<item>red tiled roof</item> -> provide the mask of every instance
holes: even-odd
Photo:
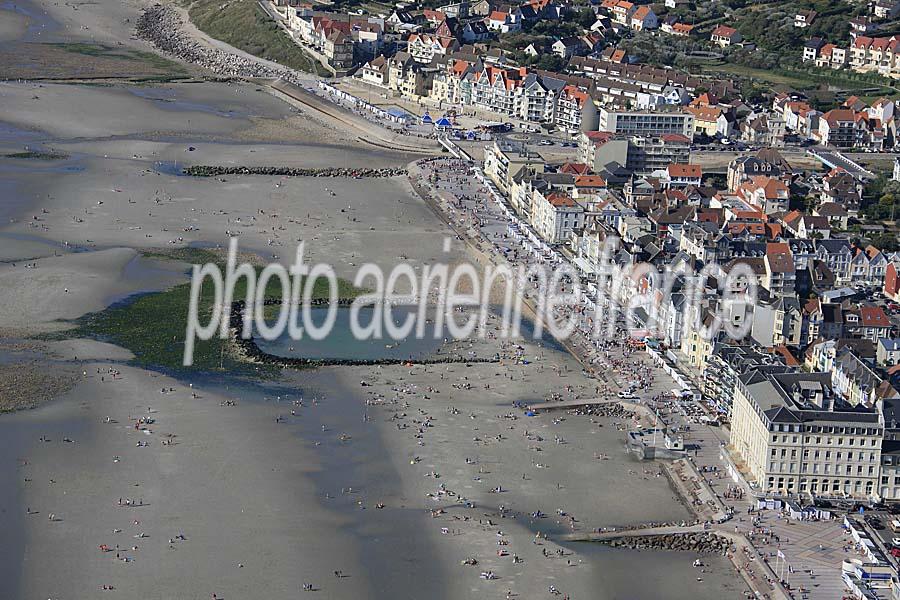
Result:
[[[768,243],[766,247],[766,260],[772,272],[781,273],[790,273],[795,271],[793,259],[788,244],[783,242],[778,243]]]
[[[670,177],[675,178],[675,177],[682,178],[698,178],[702,176],[702,169],[700,165],[690,164],[684,164],[675,163],[668,165],[667,171]]]
[[[870,260],[878,256],[882,252],[878,248],[872,245],[868,245],[864,250],[867,256]]]
[[[713,30],[711,34],[712,36],[727,37],[732,37],[738,31],[731,27],[724,25],[719,25]]]
[[[574,182],[575,187],[587,187],[591,188],[598,187],[606,187],[607,183],[603,177],[598,175],[579,175],[575,177]]]
[[[565,162],[559,169],[559,173],[564,173],[578,175],[584,175],[590,170],[589,166],[583,163],[573,162]]]
[[[790,367],[795,367],[800,365],[799,361],[796,358],[785,345],[781,345],[773,347],[773,352],[781,355],[784,359],[786,365]]]
[[[859,310],[860,316],[860,325],[867,327],[891,327],[891,323],[888,317],[880,306],[861,306]]]
[[[614,134],[610,132],[592,131],[585,134],[590,142],[595,146],[600,146],[604,144],[614,138]]]
[[[635,19],[642,20],[649,15],[651,11],[650,7],[646,5],[642,5],[633,13],[632,18]]]
[[[576,205],[574,200],[568,195],[562,192],[553,192],[546,197],[547,201],[554,206],[559,207],[572,207]]]
[[[852,122],[856,120],[856,114],[853,110],[847,109],[832,109],[823,115],[823,118],[827,121],[829,125],[833,126],[840,122]]]

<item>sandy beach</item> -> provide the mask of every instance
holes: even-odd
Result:
[[[527,418],[513,403],[595,395],[596,380],[584,376],[577,361],[557,346],[529,341],[502,347],[493,339],[454,342],[439,352],[505,357],[498,363],[428,366],[328,367],[312,371],[286,371],[276,380],[250,380],[228,373],[167,372],[133,366],[128,349],[99,340],[63,339],[73,321],[128,298],[186,282],[188,264],[144,257],[144,250],[221,247],[239,234],[241,249],[267,261],[292,262],[297,241],[306,240],[307,262],[325,261],[346,278],[368,261],[386,268],[408,260],[418,273],[427,264],[468,260],[467,249],[401,176],[375,179],[258,176],[186,177],[179,170],[190,165],[319,167],[403,167],[419,157],[366,145],[252,84],[199,81],[177,84],[0,83],[0,302],[0,331],[10,340],[45,334],[32,349],[0,351],[1,363],[74,373],[74,388],[35,410],[0,415],[0,531],[9,532],[0,543],[0,598],[243,598],[296,598],[309,583],[321,598],[544,598],[553,587],[573,599],[738,598],[743,588],[725,558],[704,556],[704,571],[690,568],[696,555],[673,553],[638,553],[554,541],[566,531],[691,519],[656,465],[639,462],[624,452],[625,418],[546,414]],[[22,15],[0,8],[0,43],[32,40],[41,31],[49,41],[130,41],[138,2],[69,5],[45,2],[26,5],[47,20],[26,35]],[[41,157],[9,158],[27,148]]]

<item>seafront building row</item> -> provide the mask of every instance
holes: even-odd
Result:
[[[575,133],[582,131],[617,131],[615,124],[638,112],[640,121],[680,119],[684,125],[681,132],[691,138],[739,140],[755,145],[782,147],[787,136],[832,147],[881,151],[893,149],[897,141],[893,101],[880,97],[868,104],[853,96],[831,110],[814,110],[804,96],[778,95],[770,108],[749,107],[729,80],[698,78],[674,69],[641,65],[610,42],[624,29],[654,28],[646,14],[635,22],[635,13],[649,7],[611,0],[595,7],[597,21],[582,36],[562,37],[546,48],[527,47],[524,54],[534,60],[548,54],[561,60],[566,67],[550,71],[516,62],[509,53],[487,44],[492,39],[517,33],[535,24],[557,21],[573,8],[545,0],[514,6],[460,3],[410,14],[398,9],[389,15],[327,13],[307,4],[277,5],[293,38],[337,75],[353,75],[355,80],[385,93],[456,115],[475,109],[496,120],[513,120]],[[846,51],[812,38],[805,46],[803,60],[826,66],[850,65],[891,75],[900,74],[896,37],[874,38],[859,33]],[[713,28],[710,43],[723,48],[743,43],[735,29],[723,24]]]
[[[570,133],[593,131],[617,133],[680,133],[690,138],[736,139],[755,145],[783,147],[787,134],[830,147],[867,149],[875,152],[893,148],[897,142],[894,101],[881,97],[868,104],[853,96],[837,108],[822,113],[802,100],[778,94],[768,110],[761,111],[745,106],[725,83],[719,93],[694,93],[700,83],[661,69],[628,68],[605,59],[583,59],[570,62],[571,75],[505,65],[502,60],[468,53],[474,49],[428,57],[428,64],[409,52],[400,52],[389,58],[381,56],[363,64],[354,76],[361,81],[406,99],[449,112],[460,113],[473,108],[501,118],[551,126]]]
[[[661,270],[683,268],[670,296],[660,299],[654,321],[647,317],[648,339],[689,378],[712,412],[731,425],[729,452],[744,477],[762,493],[788,496],[900,500],[900,448],[889,442],[900,438],[900,420],[897,416],[900,344],[895,323],[900,310],[900,253],[883,252],[871,245],[858,247],[843,232],[850,214],[858,214],[862,183],[840,168],[824,174],[797,172],[774,149],[738,157],[728,166],[726,190],[706,184],[701,167],[691,164],[690,141],[680,133],[641,134],[589,132],[580,134],[578,161],[551,165],[536,151],[515,143],[496,141],[485,149],[484,172],[516,216],[541,241],[571,262],[590,288],[602,282],[604,240],[616,235],[624,245],[611,259],[620,268],[647,261]],[[749,315],[749,334],[742,340],[700,337],[695,325],[709,320],[721,301],[721,293],[708,289],[699,305],[686,301],[688,283],[711,260],[730,268],[739,263],[750,268],[759,286],[759,299]],[[789,196],[801,187],[816,200],[810,213],[788,209]],[[628,281],[618,290],[620,303],[640,291],[647,281]]]

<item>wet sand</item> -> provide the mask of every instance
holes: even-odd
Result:
[[[70,398],[34,412],[3,419],[0,427],[17,429],[21,420],[31,420],[30,434],[13,455],[26,457],[29,464],[18,469],[24,503],[33,513],[14,512],[26,521],[21,597],[95,598],[103,585],[111,585],[127,597],[158,598],[201,598],[217,592],[221,597],[294,597],[306,580],[329,590],[329,597],[362,597],[367,586],[365,574],[355,570],[346,580],[323,579],[331,566],[353,564],[353,544],[340,532],[344,519],[320,508],[306,474],[317,467],[314,455],[306,454],[287,429],[278,428],[266,412],[253,405],[219,406],[224,397],[204,392],[201,398],[191,398],[188,387],[159,375],[122,367],[120,376],[109,375],[106,365],[85,364],[88,374]],[[45,414],[64,414],[56,434],[38,425]],[[135,418],[153,418],[145,433],[134,428]],[[39,431],[51,441],[41,442],[34,434]],[[113,551],[99,550],[104,543]]]
[[[28,22],[28,18],[24,15],[15,13],[11,11],[0,11],[0,43],[19,39],[26,29]]]

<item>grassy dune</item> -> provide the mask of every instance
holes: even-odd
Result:
[[[219,0],[196,0],[188,5],[189,14],[192,21],[198,28],[210,36],[256,56],[302,71],[323,75],[327,74],[318,62],[303,51],[263,10],[255,0],[234,0],[224,3]]]

